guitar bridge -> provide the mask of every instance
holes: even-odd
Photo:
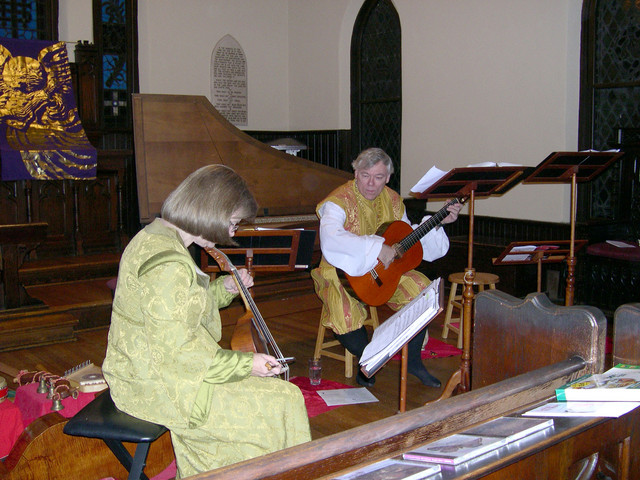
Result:
[[[382,281],[375,270],[376,269],[374,269],[370,271],[370,273],[377,286],[380,287],[382,286]]]

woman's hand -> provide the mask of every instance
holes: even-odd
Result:
[[[246,269],[243,268],[238,270],[238,274],[244,286],[248,288],[252,287],[254,284],[254,279]],[[235,281],[232,275],[227,275],[223,281],[226,290],[231,293],[236,294],[238,293],[238,289]]]
[[[272,377],[280,374],[282,370],[281,364],[276,359],[276,358],[270,355],[259,353],[254,353],[253,360],[253,365],[251,375],[261,377]]]

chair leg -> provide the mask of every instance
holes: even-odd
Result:
[[[457,289],[457,283],[452,283],[450,291],[449,298],[447,304],[447,308],[445,316],[444,324],[442,332],[442,338],[448,338],[449,327],[451,320],[452,313],[453,307],[453,302],[455,298]]]
[[[314,359],[319,359],[321,354],[322,346],[324,342],[325,328],[321,321],[319,323],[318,332],[316,342],[314,353]]]

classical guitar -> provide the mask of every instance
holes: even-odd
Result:
[[[243,283],[236,268],[222,251],[215,248],[206,248],[207,253],[213,257],[220,266],[221,270],[231,273],[245,305],[246,313],[237,320],[230,342],[232,350],[269,354],[274,356],[278,359],[285,359],[269,330],[248,289]],[[284,380],[289,381],[289,368],[288,363],[281,361],[281,370]]]
[[[402,221],[396,221],[383,224],[378,230],[376,234],[385,238],[384,243],[392,247],[396,252],[396,257],[387,268],[380,262],[371,270],[362,276],[351,276],[344,273],[352,289],[362,301],[371,306],[378,306],[387,302],[396,290],[402,275],[412,269],[416,268],[422,260],[423,250],[419,240],[435,227],[439,225],[444,218],[448,216],[448,206],[458,203],[463,204],[469,199],[465,196],[459,199],[454,199],[448,202],[437,212],[431,217],[413,230],[411,226]]]

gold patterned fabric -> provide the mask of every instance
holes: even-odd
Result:
[[[222,331],[218,308],[227,306],[234,296],[225,290],[221,277],[212,282],[199,270],[176,232],[156,220],[133,238],[122,256],[113,304],[113,310],[103,371],[115,403],[120,409],[138,418],[164,425],[170,430],[180,478],[275,451],[310,440],[309,423],[301,391],[294,385],[275,378],[250,377],[252,354],[221,349],[218,344]]]
[[[386,186],[375,200],[371,201],[362,196],[358,190],[354,179],[339,187],[318,205],[316,211],[318,212],[324,203],[331,202],[343,209],[346,215],[344,226],[345,230],[358,235],[373,235],[385,223],[403,219],[404,207],[401,196]],[[367,309],[358,299],[348,293],[339,278],[337,270],[323,256],[319,266],[311,272],[316,292],[322,302],[321,322],[336,333],[343,334],[359,329],[367,318]],[[430,284],[430,279],[413,269],[401,277],[398,288],[387,304],[391,309],[398,310],[411,301],[422,290]]]
[[[71,74],[67,54],[66,44],[32,40],[1,39],[0,50],[0,153],[2,164],[2,180],[39,179],[87,179],[96,177],[97,151],[89,142],[81,123],[73,94]]]

